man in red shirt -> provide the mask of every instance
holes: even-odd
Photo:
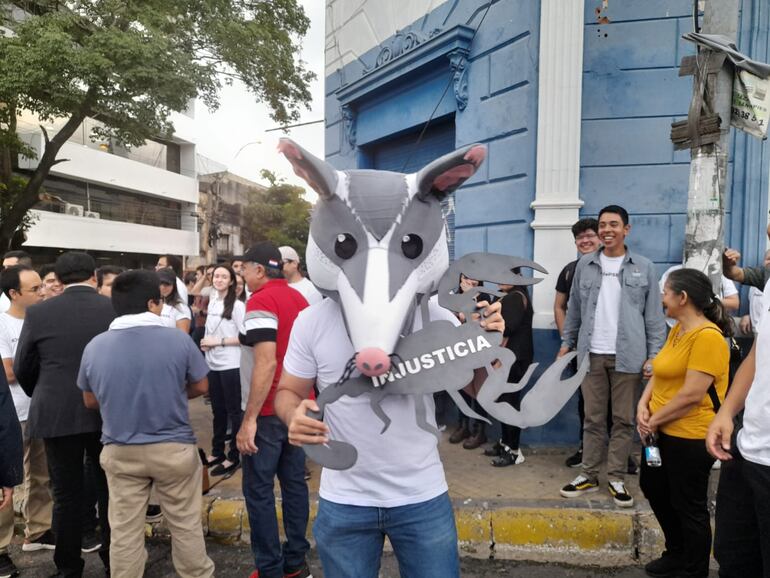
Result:
[[[304,476],[305,456],[301,448],[288,444],[288,429],[275,414],[273,404],[292,327],[297,316],[308,304],[299,292],[291,288],[283,277],[281,252],[272,243],[264,242],[251,247],[243,257],[243,277],[252,294],[247,304],[244,326],[239,337],[242,345],[241,368],[243,421],[236,441],[242,455],[243,489],[251,530],[251,543],[256,569],[250,578],[310,578],[310,573],[305,559],[309,546],[306,536],[309,513],[308,490]],[[282,548],[278,532],[274,493],[274,479],[277,474],[281,486],[283,518],[286,541]]]

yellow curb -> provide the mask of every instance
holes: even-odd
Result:
[[[502,508],[491,511],[491,523],[494,541],[496,545],[562,548],[596,551],[628,549],[634,546],[634,525],[632,515],[605,511],[590,511],[574,509],[546,508]],[[457,518],[466,517],[465,511],[458,511]]]
[[[245,508],[243,500],[216,500],[210,505],[208,516],[208,531],[209,535],[225,542],[235,542],[240,538],[242,531],[242,518]]]

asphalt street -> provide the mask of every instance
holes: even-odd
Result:
[[[647,575],[641,568],[603,569],[581,568],[550,564],[539,564],[497,560],[485,560],[465,557],[462,561],[462,578],[490,578],[513,577],[540,578],[640,578]],[[207,540],[207,549],[216,566],[216,576],[247,578],[253,569],[253,561],[248,545],[224,545]],[[52,552],[22,553],[18,545],[12,545],[11,556],[21,572],[20,578],[42,578],[50,576],[55,570],[52,559]],[[160,539],[148,540],[148,561],[144,578],[170,578],[176,576],[171,560],[169,541]],[[87,564],[84,578],[100,578],[106,575],[97,554],[87,554],[86,559]],[[379,578],[399,578],[397,562],[392,553],[385,553]],[[324,578],[317,559],[313,551],[310,560],[314,578]]]

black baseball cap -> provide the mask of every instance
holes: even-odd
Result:
[[[158,276],[161,285],[162,284],[175,285],[176,281],[176,276],[172,268],[165,268],[159,270],[156,272]]]
[[[256,244],[247,250],[242,257],[243,262],[252,262],[260,264],[267,268],[278,270],[282,270],[283,262],[279,248],[269,241],[265,241]]]

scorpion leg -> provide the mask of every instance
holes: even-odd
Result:
[[[384,411],[381,406],[381,402],[385,396],[384,390],[380,390],[376,391],[372,391],[370,397],[370,406],[372,410],[383,423],[383,427],[380,433],[385,433],[391,424],[391,420]]]
[[[428,422],[427,417],[427,407],[425,403],[425,397],[422,395],[414,395],[415,403],[415,408],[417,423],[418,427],[434,435],[440,439],[440,433],[438,429]]]
[[[491,425],[491,421],[475,412],[465,401],[458,391],[454,390],[447,390],[447,391],[462,413],[469,417],[483,421]]]

